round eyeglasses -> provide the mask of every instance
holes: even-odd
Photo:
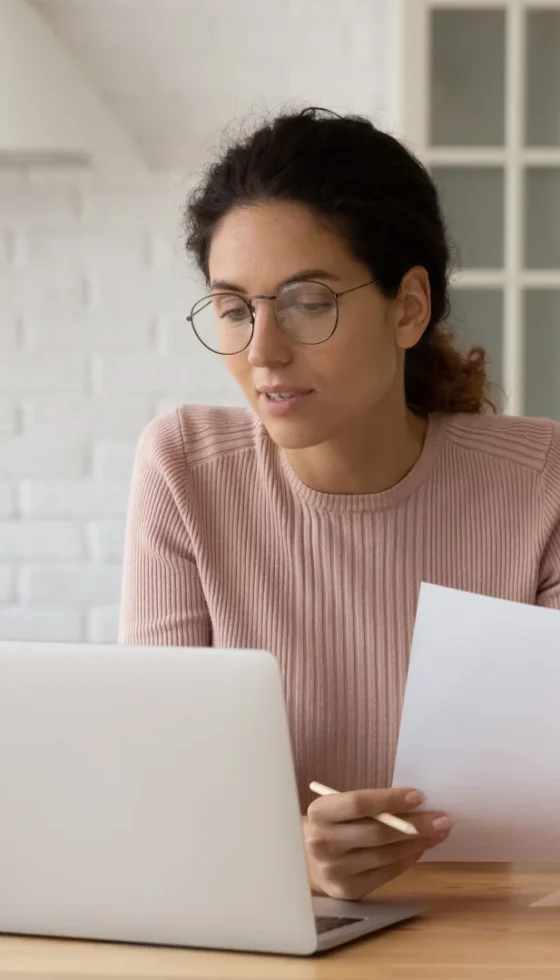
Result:
[[[248,347],[253,337],[255,322],[254,300],[274,301],[275,316],[280,328],[296,342],[307,345],[317,345],[325,342],[335,333],[338,323],[340,297],[377,282],[373,280],[336,293],[323,283],[311,280],[288,282],[278,290],[277,295],[258,295],[246,298],[234,292],[223,291],[209,294],[195,303],[187,319],[201,343],[210,350],[221,355],[235,355]]]

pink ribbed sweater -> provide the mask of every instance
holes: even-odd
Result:
[[[316,492],[300,482],[251,410],[186,406],[151,423],[140,441],[135,467],[127,528],[120,636],[124,643],[263,648],[278,656],[284,678],[302,805],[309,803],[308,782],[314,778],[341,789],[390,785],[419,584],[425,581],[519,601],[560,607],[560,426],[547,421],[481,416],[431,417],[423,452],[414,468],[396,487],[375,495],[333,495]]]

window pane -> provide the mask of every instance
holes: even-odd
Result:
[[[505,10],[442,9],[431,12],[431,56],[430,101],[431,106],[430,141],[433,145],[498,146],[504,145],[505,119]]]
[[[530,416],[550,417],[560,421],[560,292],[553,290],[527,290],[525,297],[525,413]]]
[[[528,146],[560,146],[560,10],[535,10],[527,11],[527,87],[526,110],[526,141]]]
[[[560,268],[560,169],[536,168],[529,168],[526,173],[526,219],[525,260],[527,268]]]
[[[456,245],[458,263],[461,268],[503,268],[504,216],[504,179],[502,168],[433,167],[432,173],[439,191],[445,217],[452,241]]]
[[[465,352],[474,347],[481,346],[486,350],[490,361],[489,376],[494,385],[501,386],[503,382],[503,346],[504,342],[503,313],[504,304],[502,289],[465,289],[455,288],[451,295],[451,315],[449,323],[455,333],[458,348]],[[504,399],[501,390],[493,390],[493,399],[499,409],[503,408]]]

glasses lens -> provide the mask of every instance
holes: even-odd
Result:
[[[284,329],[298,342],[308,344],[318,344],[328,339],[335,330],[337,317],[337,305],[336,300],[329,288],[319,283],[311,282],[289,283],[279,291],[276,302],[276,314]]]
[[[232,354],[240,352],[248,345],[251,336],[252,324],[250,308],[242,298],[233,293],[217,293],[206,297],[195,304],[191,314],[194,331],[201,342],[212,351],[222,354]]]

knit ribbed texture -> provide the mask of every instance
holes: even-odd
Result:
[[[390,786],[419,586],[424,581],[527,603],[560,607],[560,427],[549,421],[461,415],[431,418],[422,455],[413,469],[396,487],[378,494],[336,495],[316,492],[301,483],[256,416],[249,410],[186,406],[151,423],[140,440],[135,467],[127,528],[120,635],[123,643],[258,648],[276,654],[283,672],[302,806],[310,801],[307,785],[312,778],[341,789]]]

